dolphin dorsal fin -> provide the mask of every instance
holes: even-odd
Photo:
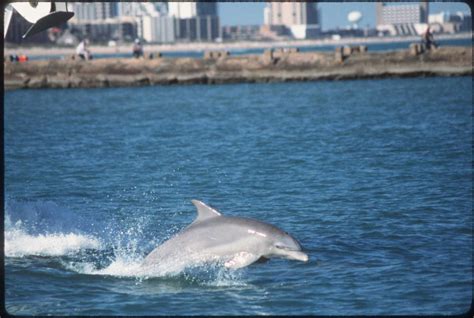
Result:
[[[198,216],[197,217],[194,221],[193,223],[202,221],[211,218],[219,216],[221,216],[221,213],[220,213],[214,209],[208,206],[202,202],[198,200],[192,200],[191,202],[194,204],[197,209]]]

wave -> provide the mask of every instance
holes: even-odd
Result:
[[[70,261],[64,264],[65,268],[82,274],[111,276],[145,279],[173,277],[183,275],[188,278],[214,276],[218,273],[222,276],[227,269],[223,268],[223,263],[218,261],[212,262],[194,264],[185,266],[183,262],[166,260],[166,262],[158,263],[152,266],[142,266],[144,257],[137,257],[133,255],[125,255],[120,253],[116,253],[111,261],[104,267],[95,262],[85,262],[84,260],[76,261]]]
[[[67,255],[72,253],[76,253],[81,250],[88,249],[100,249],[101,245],[100,241],[93,237],[87,235],[83,235],[72,233],[65,234],[61,233],[49,234],[30,235],[19,229],[5,230],[5,255],[8,257],[39,256],[58,256]]]
[[[186,281],[187,284],[212,287],[228,287],[232,286],[237,287],[247,286],[247,284],[241,280],[242,271],[237,272],[227,268],[224,265],[224,261],[218,259],[186,266],[182,261],[176,260],[168,260],[164,262],[159,262],[153,266],[142,266],[145,256],[128,253],[123,250],[119,251],[115,251],[114,257],[108,265],[102,267],[93,262],[88,262],[80,261],[76,262],[72,261],[64,264],[65,268],[81,274],[108,276],[137,279],[141,281],[147,280],[164,279],[176,279]]]
[[[71,217],[67,223],[67,214],[71,212],[65,209],[61,209],[56,205],[50,202],[42,203],[19,203],[15,202],[6,205],[5,212],[5,256],[10,257],[39,256],[60,256],[73,254],[83,250],[92,249],[101,249],[102,247],[100,240],[90,234],[85,234],[71,228]]]

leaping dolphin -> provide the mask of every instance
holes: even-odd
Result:
[[[287,233],[275,226],[248,218],[228,216],[224,216],[216,210],[197,200],[191,200],[197,209],[197,217],[190,225],[170,239],[153,250],[143,261],[142,268],[157,268],[161,269],[172,267],[179,270],[191,265],[212,261],[222,261],[227,268],[236,269],[244,267],[258,261],[265,261],[271,258],[277,257],[306,262],[309,256],[304,253],[298,241]]]

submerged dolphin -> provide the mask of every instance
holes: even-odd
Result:
[[[272,225],[248,218],[225,216],[198,200],[191,200],[197,209],[198,216],[190,225],[173,237],[152,251],[143,261],[142,268],[166,267],[172,266],[176,269],[181,269],[187,266],[212,261],[223,261],[226,268],[237,269],[247,266],[257,261],[264,261],[270,258],[279,257],[306,262],[309,256],[303,252],[299,242],[287,233]]]

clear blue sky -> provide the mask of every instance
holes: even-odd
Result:
[[[361,26],[375,26],[375,3],[363,2],[348,2],[344,3],[324,2],[317,5],[321,11],[322,27],[323,30],[331,29],[337,27],[344,27],[348,25],[347,18],[347,14],[354,10],[360,11],[363,15],[363,17],[359,24]],[[219,2],[218,7],[222,25],[234,25],[263,24],[263,9],[265,6],[265,2],[229,2],[227,3]],[[443,11],[457,12],[456,11],[470,12],[470,8],[466,3],[460,2],[455,2],[435,3],[429,2],[430,13],[437,13]]]

